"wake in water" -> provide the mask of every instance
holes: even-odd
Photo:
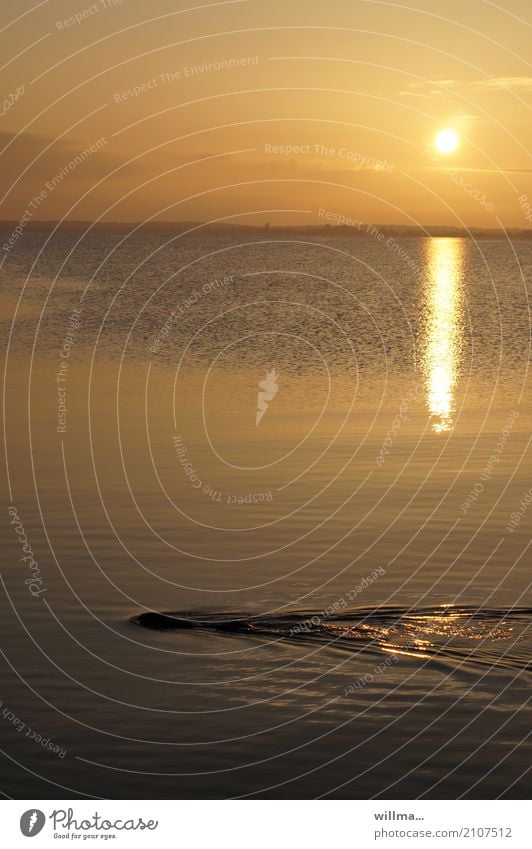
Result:
[[[135,623],[150,629],[175,631],[196,629],[285,640],[302,640],[326,643],[337,648],[354,651],[370,646],[389,653],[457,661],[466,660],[482,664],[531,671],[530,661],[532,608],[479,608],[449,605],[411,609],[391,606],[376,608],[346,610],[334,615],[306,612],[288,613],[275,616],[237,613],[192,613],[146,612],[132,618]]]

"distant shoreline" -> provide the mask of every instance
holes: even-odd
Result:
[[[198,221],[126,222],[110,222],[36,220],[28,221],[24,229],[28,231],[50,232],[56,228],[61,232],[87,230],[112,233],[127,233],[133,231],[151,234],[179,235],[188,231],[206,233],[233,233],[282,235],[349,236],[355,239],[372,238],[370,231],[398,238],[427,237],[455,237],[478,239],[532,239],[532,229],[508,228],[510,229],[465,228],[437,225],[415,226],[383,225],[367,223],[367,229],[360,229],[347,225],[251,225],[220,223],[211,223]],[[0,220],[0,231],[11,231],[20,223],[15,220]]]

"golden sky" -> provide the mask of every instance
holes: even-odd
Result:
[[[237,0],[214,3],[126,0],[47,0],[31,3],[23,0],[3,13],[0,35],[4,100],[0,125],[2,219],[19,219],[29,210],[34,219],[171,220],[225,220],[244,223],[316,224],[328,213],[384,224],[532,227],[532,186],[531,39],[532,9],[529,0],[446,2],[411,0],[406,4],[376,0],[332,0],[328,3],[287,0]],[[435,135],[445,127],[456,129],[461,143],[452,154],[439,155],[433,145]]]

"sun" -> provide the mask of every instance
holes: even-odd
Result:
[[[459,144],[459,137],[457,131],[451,128],[447,128],[440,131],[436,136],[434,142],[436,149],[442,154],[449,154],[455,151]]]

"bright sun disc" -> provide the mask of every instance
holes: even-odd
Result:
[[[458,147],[459,141],[459,136],[455,130],[448,128],[440,131],[436,136],[435,141],[435,145],[438,151],[443,154],[452,153]]]

